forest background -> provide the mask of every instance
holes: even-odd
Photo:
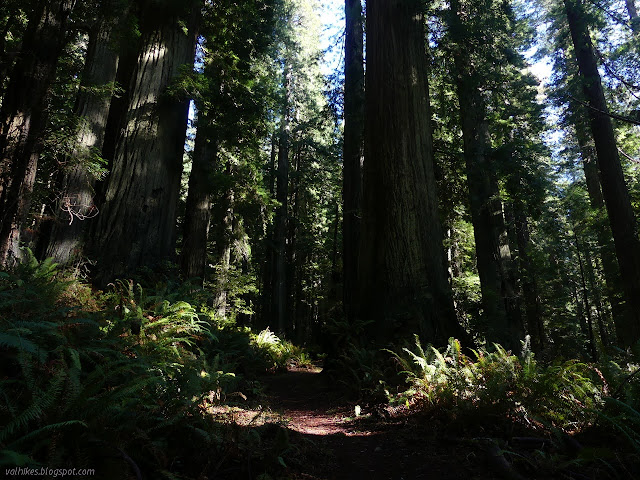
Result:
[[[257,372],[320,359],[361,396],[421,409],[437,406],[470,413],[485,408],[549,435],[598,429],[620,434],[623,453],[601,452],[582,462],[592,477],[636,472],[640,441],[638,356],[640,352],[640,239],[638,235],[640,139],[639,21],[634,0],[522,0],[381,1],[346,0],[339,28],[320,44],[331,10],[316,0],[7,0],[0,5],[0,394],[0,445],[5,465],[55,464],[71,457],[88,464],[104,444],[120,459],[107,468],[196,477],[220,468],[224,459],[235,458],[207,409],[242,391],[258,390]],[[179,428],[184,439],[199,435],[223,460],[168,461],[188,455],[171,439]],[[534,74],[545,61],[552,73],[543,85]],[[260,467],[272,474],[278,469],[260,453]]]

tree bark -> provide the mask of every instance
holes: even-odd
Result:
[[[534,265],[529,253],[530,247],[530,233],[526,207],[520,198],[512,192],[517,192],[519,181],[516,176],[510,179],[517,184],[507,184],[514,199],[510,206],[511,220],[515,234],[515,242],[517,249],[518,277],[521,281],[521,285],[527,333],[530,337],[532,350],[539,353],[544,349],[546,342],[544,325],[538,285]]]
[[[183,229],[183,242],[181,256],[181,272],[188,279],[200,279],[201,285],[204,281],[207,261],[207,248],[211,216],[212,188],[211,184],[217,161],[218,151],[217,139],[209,119],[205,112],[198,112],[198,118],[196,136],[193,154],[192,170],[190,174]]]
[[[176,209],[179,195],[189,99],[177,98],[167,93],[167,88],[179,74],[182,66],[193,66],[198,8],[194,8],[189,23],[189,33],[184,33],[178,16],[161,21],[156,18],[158,12],[148,12],[153,21],[142,24],[142,45],[130,88],[131,94],[124,133],[117,144],[113,165],[106,189],[105,199],[95,234],[96,252],[100,259],[100,269],[97,279],[98,283],[105,283],[120,275],[132,275],[140,266],[155,267],[162,261],[172,259],[174,255]]]
[[[640,24],[636,7],[635,0],[625,0],[626,8],[628,15],[629,15],[630,25],[631,28],[634,33],[638,33],[640,30]]]
[[[367,4],[367,48],[365,150],[363,193],[363,215],[359,271],[360,292],[358,309],[361,320],[375,320],[376,342],[385,344],[398,337],[406,338],[417,332],[425,341],[442,343],[452,336],[462,337],[464,333],[456,320],[445,260],[434,173],[426,65],[423,5],[419,0],[392,2],[384,0],[370,0]]]
[[[596,153],[591,142],[590,134],[586,131],[589,127],[582,122],[575,122],[574,126],[582,160],[587,191],[591,206],[597,213],[595,227],[603,273],[605,281],[607,297],[611,306],[611,311],[618,336],[624,335],[624,324],[632,322],[631,313],[626,306],[624,300],[624,293],[614,247],[610,224],[607,222],[604,199],[601,188],[601,184],[598,170]],[[574,102],[570,107],[586,114],[582,106]],[[581,115],[576,118],[583,118]]]
[[[216,286],[214,304],[218,317],[222,318],[226,318],[227,314],[227,309],[229,285],[229,274],[231,266],[231,261],[232,247],[234,232],[234,193],[232,189],[228,189],[225,193],[222,207],[223,215],[218,227],[219,233],[217,240],[218,267],[216,279],[215,278]],[[231,175],[230,167],[228,167],[228,174]]]
[[[263,328],[271,326],[271,319],[273,312],[274,272],[275,264],[275,253],[273,241],[273,223],[268,223],[266,227],[265,244],[265,258],[263,263],[263,267],[261,287],[261,310],[259,319],[260,327]],[[273,132],[271,136],[271,143],[269,167],[268,177],[269,187],[269,197],[274,199],[278,149],[277,132]]]
[[[491,156],[492,145],[486,115],[486,106],[482,98],[480,74],[475,71],[465,41],[465,25],[461,19],[463,14],[460,3],[454,0],[451,4],[453,15],[452,35],[458,42],[455,58],[458,97],[460,106],[460,113],[470,206],[476,246],[477,267],[481,286],[483,313],[488,326],[487,341],[491,343],[498,343],[511,350],[517,349],[523,334],[522,322],[517,304],[516,290],[511,274],[511,254],[508,242],[502,201],[500,197],[497,175]]]
[[[92,88],[107,87],[115,82],[119,58],[118,52],[114,50],[114,30],[119,18],[103,18],[90,34],[82,82],[76,103],[75,112],[83,123],[77,136],[77,146],[71,158],[67,160],[71,165],[65,173],[60,197],[44,257],[52,257],[57,263],[66,264],[80,254],[83,233],[87,227],[84,221],[96,216],[98,212],[94,202],[95,177],[90,173],[87,163],[92,161],[91,156],[101,154],[109,111],[111,96],[105,92],[99,93],[91,92]]]
[[[287,308],[287,259],[286,252],[288,209],[289,175],[290,108],[289,102],[291,75],[290,67],[286,68],[284,82],[284,101],[279,136],[279,145],[277,159],[276,182],[276,198],[278,205],[275,212],[273,242],[274,247],[273,290],[273,297],[271,322],[274,322],[275,327],[280,334],[286,333],[288,327]]]
[[[589,351],[591,358],[594,362],[598,360],[598,356],[593,333],[593,325],[591,308],[589,300],[589,292],[587,288],[587,285],[583,263],[581,250],[577,234],[574,226],[574,237],[579,268],[581,285],[583,294],[584,310],[583,334],[587,337],[589,347]]]
[[[26,30],[19,59],[15,63],[0,111],[0,267],[9,267],[20,258],[20,229],[29,211],[44,127],[46,123],[46,97],[55,75],[58,59],[65,44],[65,36],[69,17],[75,5],[75,0],[51,0],[38,2]]]
[[[602,191],[606,205],[614,241],[615,249],[625,293],[627,308],[631,313],[631,319],[624,322],[619,329],[619,339],[624,346],[634,345],[640,338],[640,243],[635,215],[633,211],[619,159],[615,135],[605,98],[597,65],[597,61],[591,41],[588,28],[582,7],[578,0],[564,0],[569,26],[577,60],[584,93],[590,107],[589,114],[601,177]]]
[[[365,83],[364,74],[362,6],[360,0],[345,0],[345,17],[346,21],[345,42],[344,126],[343,163],[343,293],[344,311],[348,320],[353,320],[355,313],[355,301],[358,282],[358,256],[362,195],[362,167],[364,143],[364,127]]]

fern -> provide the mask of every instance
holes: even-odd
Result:
[[[37,391],[31,392],[35,400],[24,411],[19,414],[4,427],[0,432],[0,443],[5,442],[8,437],[24,429],[31,423],[43,417],[46,410],[52,406],[58,399],[63,389],[66,376],[66,372],[61,369],[52,379],[48,388],[46,391]]]

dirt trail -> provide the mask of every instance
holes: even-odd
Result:
[[[496,478],[486,472],[483,462],[472,449],[464,449],[442,438],[438,438],[428,430],[403,418],[377,414],[362,408],[362,417],[355,419],[354,405],[343,397],[337,385],[332,385],[329,377],[318,372],[300,369],[264,378],[265,392],[271,409],[280,413],[288,420],[287,429],[299,433],[291,435],[302,441],[313,454],[290,472],[291,478],[313,480],[467,480]]]

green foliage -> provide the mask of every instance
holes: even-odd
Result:
[[[551,426],[558,429],[583,428],[593,423],[595,419],[594,411],[603,405],[603,386],[600,378],[590,365],[572,360],[543,367],[537,364],[527,343],[521,357],[513,355],[496,344],[492,350],[482,348],[474,352],[474,359],[462,353],[460,342],[452,338],[444,352],[430,346],[424,350],[416,337],[416,352],[405,347],[402,354],[393,354],[404,370],[410,389],[393,398],[393,401],[419,405],[423,408],[439,408],[460,414],[481,418],[478,414],[514,419],[527,424],[536,423]]]
[[[219,468],[225,456],[234,455],[225,445],[228,427],[207,414],[207,408],[232,398],[247,398],[236,389],[247,385],[233,370],[243,359],[254,358],[247,367],[265,370],[282,364],[301,351],[266,330],[257,335],[233,326],[220,327],[191,303],[175,297],[190,298],[183,292],[171,292],[164,288],[153,291],[131,281],[116,281],[106,295],[91,293],[73,280],[65,280],[50,259],[39,264],[27,250],[26,261],[13,272],[0,272],[0,438],[0,456],[3,466],[30,465],[92,467],[106,478],[125,478],[134,466],[152,478],[195,478]],[[247,445],[245,455],[255,455]]]
[[[266,361],[270,368],[275,370],[285,368],[288,364],[307,361],[310,362],[306,353],[298,347],[294,346],[291,342],[281,339],[268,328],[256,334],[251,334],[251,343],[261,357]]]

